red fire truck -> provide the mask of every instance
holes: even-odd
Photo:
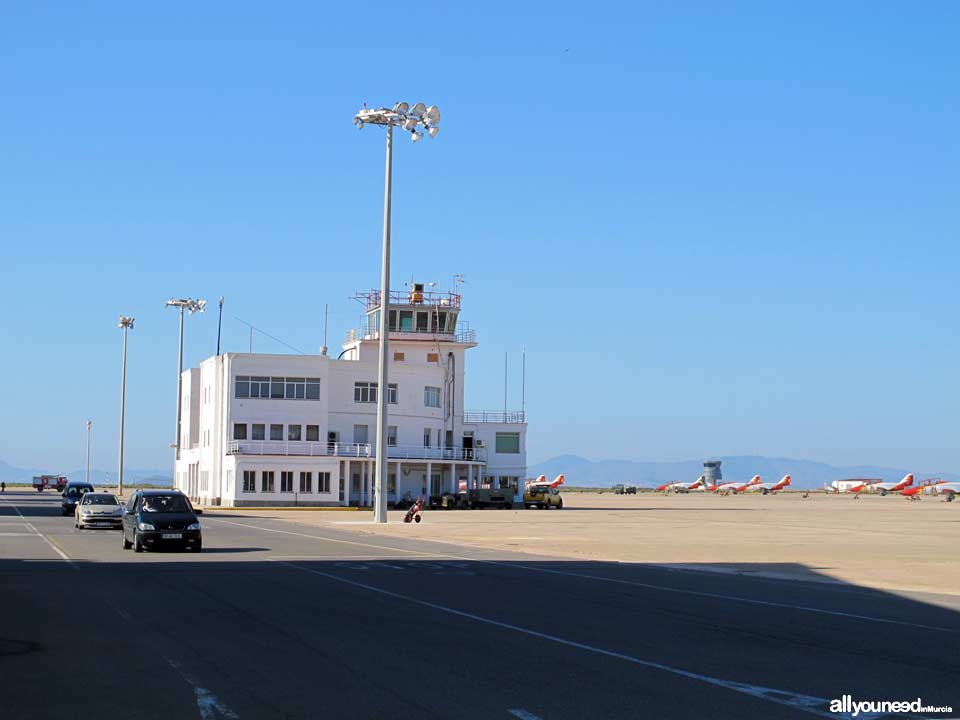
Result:
[[[63,475],[40,475],[33,478],[33,486],[38,492],[42,492],[45,488],[54,488],[61,493],[67,484],[67,478]]]

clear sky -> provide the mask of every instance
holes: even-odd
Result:
[[[322,344],[323,303],[330,303],[330,346],[335,349],[360,314],[350,295],[378,284],[384,137],[375,127],[357,131],[350,122],[359,106],[423,100],[444,112],[440,136],[414,145],[399,137],[395,157],[393,285],[415,278],[449,286],[454,272],[466,275],[464,314],[481,338],[468,363],[468,409],[502,408],[504,351],[510,352],[509,405],[520,406],[520,349],[527,349],[528,458],[533,462],[568,451],[585,457],[666,460],[749,453],[960,472],[957,267],[960,256],[960,5],[954,2],[198,3],[38,3],[6,3],[0,11],[0,240],[3,250],[0,459],[20,466],[66,471],[83,465],[83,420],[94,419],[93,465],[109,469],[116,463],[122,313],[137,316],[129,350],[127,467],[169,468],[174,434],[177,320],[162,304],[169,296],[225,297],[224,348],[244,352],[248,335],[238,316],[311,353]],[[216,351],[216,311],[188,318],[185,362],[193,364]],[[282,352],[284,347],[258,337],[255,349]]]

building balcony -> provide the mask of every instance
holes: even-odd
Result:
[[[227,443],[227,455],[283,456],[299,456],[371,459],[376,457],[375,446],[368,443],[339,443],[291,441],[266,441],[232,440]],[[486,462],[486,453],[484,448],[436,448],[416,446],[388,446],[388,458],[399,460],[424,460],[478,462]]]
[[[463,422],[466,424],[489,423],[510,424],[522,424],[526,422],[524,411],[465,411],[463,415]]]

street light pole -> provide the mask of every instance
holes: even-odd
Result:
[[[360,129],[366,124],[386,126],[386,154],[383,234],[379,321],[379,362],[377,408],[377,434],[375,464],[374,523],[387,522],[388,442],[387,434],[388,424],[387,404],[389,397],[388,369],[389,300],[392,170],[392,146],[394,125],[411,132],[413,142],[418,142],[424,135],[416,129],[422,126],[432,139],[439,131],[440,112],[436,106],[427,107],[422,103],[416,103],[412,109],[406,102],[396,103],[393,109],[363,109],[354,117],[354,122]]]
[[[179,333],[178,356],[177,395],[176,434],[176,440],[173,446],[175,450],[175,463],[180,459],[181,433],[182,401],[183,340],[184,330],[184,309],[191,314],[198,311],[202,313],[206,304],[205,300],[188,299],[169,299],[164,306],[179,308]],[[176,487],[176,477],[174,477],[174,487]],[[176,465],[173,472],[176,473]]]
[[[387,427],[388,419],[387,402],[389,393],[388,376],[389,295],[392,174],[392,150],[393,128],[392,124],[387,126],[384,207],[384,219],[382,249],[381,290],[379,329],[379,362],[377,408],[377,446],[376,453],[374,511],[375,523],[387,523],[387,505],[385,495],[387,483],[388,461]]]
[[[90,484],[90,445],[92,421],[88,419],[86,423],[86,482]]]
[[[118,326],[123,329],[123,347],[122,360],[121,393],[120,425],[119,440],[118,495],[122,496],[123,490],[124,446],[125,410],[125,389],[126,369],[127,347],[127,339],[128,331],[134,327],[135,318],[130,317],[120,316]]]

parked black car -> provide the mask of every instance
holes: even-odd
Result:
[[[132,546],[137,553],[145,548],[152,549],[163,546],[175,546],[200,552],[202,548],[202,539],[200,523],[187,497],[178,490],[139,490],[129,499],[124,512],[122,530],[122,547],[127,550]]]
[[[63,491],[61,506],[61,512],[63,516],[73,516],[77,504],[85,493],[94,491],[94,487],[90,484],[85,482],[68,482]]]

